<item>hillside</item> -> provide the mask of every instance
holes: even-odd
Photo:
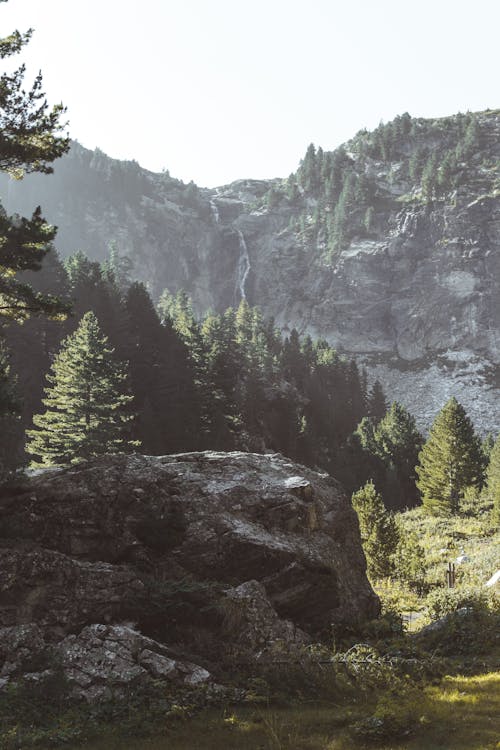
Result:
[[[464,403],[480,431],[496,430],[500,415],[496,395],[500,377],[500,175],[500,112],[489,111],[437,120],[417,120],[405,115],[371,133],[362,132],[334,153],[310,147],[296,174],[285,180],[263,181],[243,180],[215,189],[204,189],[144,170],[136,163],[114,161],[99,151],[90,152],[75,143],[68,155],[56,163],[54,176],[33,175],[18,183],[1,178],[2,199],[8,211],[30,212],[43,196],[44,215],[59,227],[57,246],[63,257],[82,249],[94,258],[104,259],[113,240],[121,252],[134,258],[134,276],[148,283],[155,297],[164,289],[187,289],[198,312],[235,305],[244,296],[283,327],[320,336],[367,366],[370,376],[381,380],[389,396],[404,403],[425,427],[450,394]]]

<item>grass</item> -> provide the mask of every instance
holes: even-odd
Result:
[[[464,508],[461,515],[449,517],[434,517],[426,514],[421,506],[397,515],[398,520],[405,531],[415,534],[424,551],[426,568],[423,588],[427,591],[437,588],[444,588],[446,584],[446,571],[449,562],[454,562],[463,551],[469,560],[461,564],[455,564],[456,588],[474,587],[480,590],[500,566],[500,529],[492,522],[489,505],[478,499]],[[394,580],[372,581],[372,583],[385,608],[402,612],[419,611],[425,614],[426,606],[425,595],[418,595],[414,589],[400,582]],[[428,622],[425,617],[420,620],[420,626]]]
[[[347,725],[367,714],[374,706],[351,703],[342,705],[300,705],[283,708],[272,707],[261,709],[245,707],[225,712],[210,710],[166,730],[162,734],[146,739],[126,739],[122,737],[105,736],[99,742],[84,745],[89,750],[121,750],[126,746],[128,750],[244,750],[356,750],[372,746],[352,737]],[[378,750],[497,750],[500,746],[500,671],[483,675],[447,677],[439,685],[426,687],[417,704],[412,706],[416,724],[414,736],[375,744]]]

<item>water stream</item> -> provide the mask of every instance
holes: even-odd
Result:
[[[210,208],[213,219],[216,225],[220,223],[220,216],[218,208],[214,200],[210,198]]]
[[[240,255],[238,265],[238,286],[241,300],[246,300],[246,296],[245,287],[248,275],[251,268],[247,245],[243,233],[238,228],[237,232],[239,240]]]

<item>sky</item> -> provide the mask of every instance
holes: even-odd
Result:
[[[363,128],[371,129],[407,110],[412,116],[430,117],[500,107],[498,36],[500,25],[500,0],[260,0],[84,0],[12,0],[0,6],[0,35],[33,27],[35,36],[19,57],[32,77],[41,68],[49,102],[67,105],[70,136],[92,150],[96,146],[114,158],[133,159],[152,171],[169,170],[172,176],[210,188],[238,179],[284,177],[294,171],[310,142],[331,150]]]

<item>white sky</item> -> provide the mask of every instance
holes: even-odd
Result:
[[[90,148],[98,147],[113,157],[133,159],[151,170],[169,169],[173,176],[205,186],[216,186],[238,178],[286,176],[296,168],[310,141],[331,150],[363,127],[371,128],[407,110],[414,116],[437,116],[500,106],[499,63],[500,0],[269,0],[84,0],[12,0],[0,6],[0,36],[32,26],[36,33],[21,57],[32,72],[42,69],[45,89],[51,102],[63,101],[68,108],[71,136]]]

